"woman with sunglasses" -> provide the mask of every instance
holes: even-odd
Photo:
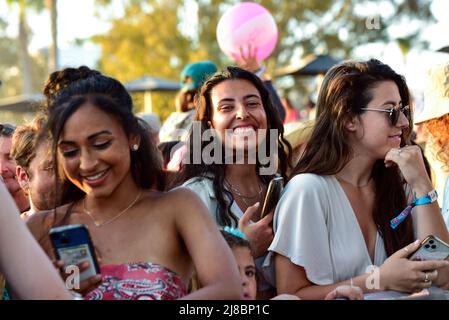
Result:
[[[418,147],[409,145],[412,122],[409,106],[410,96],[404,78],[379,61],[374,59],[364,62],[345,62],[335,66],[327,73],[318,97],[316,123],[309,141],[277,206],[274,222],[275,236],[269,250],[273,252],[278,294],[285,293],[294,294],[304,299],[321,299],[338,286],[351,284],[360,287],[365,293],[387,290],[407,292],[416,292],[433,285],[441,285],[449,281],[447,276],[449,261],[411,261],[406,258],[418,248],[421,240],[431,233],[448,243],[449,237],[437,205],[432,184],[426,173],[421,153]]]

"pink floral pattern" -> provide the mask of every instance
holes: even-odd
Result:
[[[178,299],[187,294],[187,287],[176,273],[160,265],[151,263],[141,262],[137,263],[130,263],[118,265],[101,265],[102,283],[84,296],[84,300],[171,300]]]

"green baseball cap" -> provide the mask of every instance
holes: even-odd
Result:
[[[181,87],[188,90],[199,89],[204,82],[208,79],[208,77],[217,72],[217,67],[213,62],[209,61],[202,61],[200,62],[192,63],[185,66],[181,73]],[[192,81],[190,82],[186,82],[186,77],[190,77]]]

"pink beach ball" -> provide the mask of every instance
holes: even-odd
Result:
[[[218,43],[222,51],[229,57],[234,60],[234,56],[241,60],[240,47],[243,48],[244,55],[248,55],[248,44],[253,48],[257,47],[257,60],[261,61],[267,58],[272,52],[276,46],[278,34],[277,27],[273,17],[267,9],[257,3],[249,2],[243,2],[235,5],[225,12],[219,21],[217,28],[217,37]]]

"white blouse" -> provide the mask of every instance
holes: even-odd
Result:
[[[373,265],[380,266],[387,258],[382,237],[377,233],[375,246],[374,261],[371,261],[362,232],[348,198],[337,180],[334,176],[321,176],[313,174],[299,174],[288,183],[276,208],[274,222],[275,236],[269,250],[289,258],[291,262],[304,268],[308,279],[313,283],[319,285],[326,285],[343,281],[370,271],[369,267]],[[264,265],[268,266],[273,258],[268,257]]]

